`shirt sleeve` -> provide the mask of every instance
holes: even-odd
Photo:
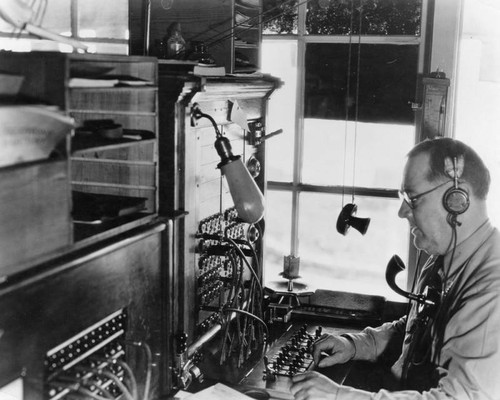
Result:
[[[404,337],[406,322],[406,316],[402,316],[399,320],[385,323],[379,327],[374,328],[368,327],[358,333],[353,333],[347,334],[352,340],[355,346],[356,351],[354,360],[376,361],[379,357],[393,340]]]
[[[484,270],[474,274],[469,281],[461,284],[458,300],[446,305],[445,327],[442,347],[439,355],[437,371],[439,375],[438,386],[422,393],[415,391],[407,390],[391,392],[383,390],[373,393],[341,385],[336,400],[438,400],[463,399],[486,400],[500,399],[500,297],[500,272],[488,273]],[[388,339],[396,332],[403,321],[399,320],[393,323],[385,324],[378,328],[367,328],[360,333],[351,336],[357,347],[357,359],[375,360],[388,343]],[[364,355],[365,350],[368,355]]]

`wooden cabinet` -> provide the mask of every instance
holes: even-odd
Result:
[[[144,392],[147,380],[151,399],[156,399],[169,390],[170,372],[166,364],[173,357],[170,352],[169,318],[171,318],[166,300],[169,289],[167,285],[167,271],[161,268],[162,256],[158,250],[162,245],[166,224],[156,223],[132,230],[121,236],[89,247],[84,251],[67,253],[64,257],[52,259],[49,265],[40,266],[38,273],[24,279],[0,284],[0,297],[2,336],[0,344],[0,388],[13,381],[18,381],[24,393],[24,399],[41,400],[71,398],[63,395],[70,390],[69,380],[81,377],[78,369],[89,365],[91,357],[104,357],[113,344],[117,362],[127,362],[134,374],[140,393]],[[141,348],[125,345],[125,341],[147,344],[152,358],[149,362]],[[114,330],[110,317],[117,315],[125,317],[119,331]],[[53,370],[50,362],[56,362],[65,368]],[[99,392],[92,387],[94,398]],[[58,375],[66,378],[58,382]],[[150,378],[145,376],[150,369]],[[53,356],[59,354],[59,361]]]
[[[62,111],[74,121],[75,130],[68,128],[64,155],[12,165],[0,168],[1,203],[0,214],[2,245],[0,249],[0,306],[7,311],[2,318],[0,352],[5,355],[0,361],[0,388],[13,380],[20,381],[27,399],[58,399],[73,390],[70,385],[61,385],[56,376],[62,371],[75,379],[81,375],[76,369],[88,362],[89,355],[128,362],[136,379],[140,393],[148,387],[152,398],[160,398],[171,389],[171,321],[175,316],[171,306],[172,222],[158,216],[158,95],[157,58],[53,53],[6,53],[0,53],[0,70],[23,76],[24,80],[16,102],[42,104]],[[121,328],[111,335],[107,325],[110,321]],[[128,344],[124,340],[142,344],[142,349]],[[23,115],[13,119],[20,126]],[[73,355],[58,357],[65,350]],[[104,395],[94,388],[94,395]]]
[[[78,243],[92,237],[94,241],[134,227],[155,216],[157,212],[158,109],[157,92],[157,59],[150,57],[135,57],[104,55],[91,55],[34,52],[30,53],[3,53],[0,59],[0,69],[25,76],[20,94],[44,102],[56,105],[75,120],[75,133],[71,139],[70,168],[71,187],[73,195],[74,239]]]

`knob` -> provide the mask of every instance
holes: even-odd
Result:
[[[317,339],[318,338],[321,336],[322,332],[322,328],[320,325],[316,330],[315,334]]]

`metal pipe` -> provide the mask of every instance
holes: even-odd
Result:
[[[222,329],[222,324],[217,323],[188,347],[187,352],[187,358],[189,359],[204,345],[214,338],[217,333]],[[229,316],[228,323],[234,319],[237,314],[236,312],[232,312]],[[245,302],[241,308],[245,308],[247,302]]]

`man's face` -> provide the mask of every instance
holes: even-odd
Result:
[[[415,246],[429,254],[444,254],[448,248],[451,238],[451,228],[446,219],[448,214],[442,203],[443,196],[447,189],[453,185],[452,181],[419,198],[415,201],[413,209],[403,200],[398,214],[400,218],[406,218],[409,222],[414,241]],[[429,163],[429,154],[420,154],[408,160],[404,170],[402,189],[407,192],[410,198],[430,190],[444,182],[430,182],[426,179]]]

